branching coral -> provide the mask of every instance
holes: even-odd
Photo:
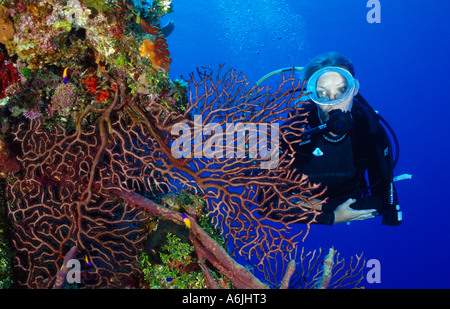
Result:
[[[232,282],[236,288],[269,288],[263,283],[248,270],[235,261],[224,249],[199,226],[193,218],[190,218],[191,222],[190,235],[190,239],[193,243],[197,253],[199,260],[206,259]],[[139,208],[154,215],[160,216],[179,223],[183,222],[183,217],[181,214],[163,207],[134,193],[130,193],[115,189],[111,189],[111,194],[119,197],[131,202],[134,206]]]
[[[223,231],[234,251],[254,262],[257,268],[267,272],[266,280],[275,273],[266,266],[288,260],[297,247],[299,233],[290,234],[289,228],[294,222],[314,220],[316,213],[307,193],[312,187],[305,177],[299,177],[289,171],[289,157],[282,156],[273,169],[259,169],[265,158],[249,156],[223,159],[212,157],[190,158],[176,158],[170,147],[175,138],[169,134],[176,123],[193,121],[189,115],[196,110],[201,111],[204,118],[218,122],[279,120],[301,114],[301,110],[295,108],[297,97],[289,90],[276,92],[276,97],[259,89],[245,90],[246,81],[243,75],[228,71],[223,75],[203,74],[201,80],[190,79],[192,104],[183,112],[171,110],[153,101],[142,104],[147,96],[129,96],[123,81],[109,81],[117,84],[113,102],[102,109],[88,104],[77,118],[75,133],[69,134],[59,126],[51,133],[44,129],[40,120],[20,125],[15,132],[15,141],[22,146],[19,160],[24,168],[13,179],[7,190],[9,214],[15,226],[14,246],[18,251],[17,267],[29,274],[23,284],[30,287],[51,286],[66,252],[74,245],[88,255],[93,264],[91,272],[95,277],[86,286],[130,286],[130,278],[139,273],[138,261],[144,234],[143,224],[146,219],[137,209],[182,225],[188,224],[189,238],[195,250],[209,286],[217,286],[218,282],[211,275],[211,269],[201,261],[205,258],[213,267],[228,278],[235,287],[268,288],[266,284],[257,279],[250,271],[235,261],[197,222],[195,218],[156,204],[136,192],[151,196],[184,188],[206,201],[209,215],[213,218],[216,227]],[[294,273],[291,262],[288,267],[278,266],[276,272],[285,272],[283,287]],[[300,199],[311,206],[303,207],[295,202]],[[287,213],[286,209],[297,209],[298,213]],[[296,86],[290,78],[284,83]],[[274,211],[280,212],[279,216],[271,217]],[[208,138],[201,145],[208,145]]]
[[[263,108],[258,112],[248,113],[253,117],[281,117],[270,95],[256,94],[263,101],[253,102],[245,99],[249,92],[231,93],[223,89],[218,97],[202,100],[193,99],[194,104],[183,114],[153,102],[148,103],[150,110],[139,108],[138,101],[146,98],[128,97],[124,82],[111,80],[111,84],[117,84],[113,102],[103,109],[89,105],[78,115],[75,133],[69,134],[62,128],[56,127],[53,133],[46,132],[40,120],[18,126],[14,140],[22,146],[19,160],[24,168],[8,188],[10,217],[16,225],[14,244],[19,253],[18,268],[29,271],[25,285],[32,287],[51,286],[54,282],[45,280],[53,277],[68,249],[74,245],[90,256],[98,279],[93,285],[116,285],[137,268],[140,237],[136,238],[142,231],[135,225],[143,219],[132,205],[140,205],[140,198],[129,194],[134,190],[152,195],[163,192],[176,191],[183,187],[192,190],[208,201],[210,214],[214,216],[216,226],[228,231],[229,237],[243,255],[256,255],[261,261],[260,266],[275,253],[295,245],[295,235],[286,238],[288,223],[259,214],[265,209],[264,200],[277,193],[281,202],[273,208],[280,210],[290,205],[300,207],[289,201],[293,192],[282,188],[286,183],[303,191],[309,187],[305,181],[297,178],[290,179],[284,170],[265,170],[256,175],[248,174],[258,168],[253,162],[260,159],[241,158],[222,162],[208,159],[192,162],[174,157],[170,148],[172,126],[182,120],[189,121],[189,115],[196,107],[208,112],[220,100],[224,101],[222,108],[228,117],[238,117],[242,107],[247,106],[247,113],[257,106]],[[229,258],[226,252],[195,223],[192,217],[192,240],[198,255],[207,259],[231,280],[236,287],[253,284],[255,279],[245,272],[244,268]],[[229,71],[216,82],[210,74],[202,79],[213,87],[223,86],[234,87],[244,78]],[[160,209],[160,216],[183,223],[180,213],[169,213],[169,209]],[[297,220],[315,212],[305,208]],[[90,117],[95,119],[95,125],[81,125]],[[281,224],[284,228],[270,225],[269,222]],[[269,114],[264,104],[272,104]],[[195,82],[198,91],[203,83]],[[262,193],[263,201],[255,200]],[[273,238],[282,240],[273,244]],[[245,190],[236,195],[238,188]],[[279,99],[290,97],[287,93]],[[101,226],[110,226],[106,231]],[[116,198],[126,200],[125,204]],[[223,121],[233,121],[225,117]],[[204,167],[198,170],[199,163]],[[251,188],[249,193],[244,187]]]
[[[328,251],[320,249],[306,252],[303,247],[301,251],[294,254],[299,256],[295,259],[298,261],[296,268],[293,273],[290,282],[287,282],[290,288],[303,289],[326,289],[349,288],[361,288],[361,283],[364,278],[365,261],[362,257],[362,254],[358,256],[352,257],[346,262],[344,258],[340,258],[338,251],[331,247]]]
[[[99,194],[100,185],[94,177],[101,167],[100,159],[106,146],[106,140],[96,136],[105,134],[102,129],[98,133],[93,126],[82,132],[78,131],[72,135],[67,135],[64,129],[58,128],[52,135],[46,132],[40,121],[34,120],[28,130],[20,125],[15,138],[21,143],[23,155],[20,159],[24,167],[23,177],[16,177],[14,182],[8,189],[10,217],[16,225],[14,244],[19,253],[18,268],[29,271],[27,280],[23,283],[30,287],[48,287],[53,285],[52,279],[59,268],[66,251],[74,245],[82,252],[90,256],[94,267],[93,273],[98,277],[93,286],[115,286],[131,274],[132,270],[137,270],[138,245],[142,239],[137,237],[141,231],[135,226],[143,219],[138,212],[113,199],[107,198]],[[110,106],[112,110],[119,99],[117,95],[115,103]]]
[[[89,256],[93,264],[90,279],[84,286],[128,286],[131,274],[139,274],[138,256],[143,230],[139,225],[145,218],[140,212],[113,198],[107,198],[98,192],[103,184],[101,179],[110,179],[107,175],[98,176],[108,170],[108,162],[102,161],[107,148],[113,165],[114,154],[120,150],[120,137],[109,140],[111,122],[116,122],[120,134],[128,132],[129,115],[122,114],[123,102],[128,96],[127,87],[122,83],[120,92],[115,81],[107,76],[105,60],[120,48],[117,40],[125,38],[122,34],[121,14],[127,14],[126,10],[111,10],[108,14],[112,22],[109,28],[105,15],[99,13],[93,18],[87,18],[92,11],[78,1],[74,0],[68,6],[56,0],[51,7],[47,0],[37,5],[6,1],[7,5],[15,6],[14,23],[21,30],[7,46],[11,55],[18,54],[21,78],[14,88],[8,89],[6,105],[1,108],[7,125],[2,126],[3,133],[13,132],[16,148],[13,156],[8,152],[2,153],[2,178],[15,171],[19,165],[14,160],[16,155],[24,168],[10,177],[7,190],[9,217],[15,225],[12,243],[17,252],[16,269],[26,274],[24,278],[18,278],[18,284],[30,287],[50,287],[54,282],[56,271],[61,268],[62,259],[71,246],[76,245],[81,254]],[[132,80],[142,72],[149,72],[147,65],[140,64],[138,50],[134,44],[123,44],[122,54],[132,72],[118,72],[117,77],[124,79],[131,74]],[[8,70],[2,70],[6,77],[0,81],[6,86],[2,90],[18,79],[13,62],[2,61]],[[69,67],[68,82],[62,79],[63,69]],[[73,127],[68,131],[69,117],[75,121]],[[87,82],[87,92],[83,88],[83,79]],[[4,151],[10,149],[5,144]],[[93,61],[92,54],[97,55]]]

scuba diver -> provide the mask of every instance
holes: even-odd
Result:
[[[330,225],[338,223],[369,219],[381,214],[382,224],[394,226],[402,223],[394,183],[393,170],[398,158],[398,142],[390,127],[385,123],[393,136],[397,147],[396,152],[397,158],[393,159],[393,152],[389,137],[380,122],[381,117],[370,106],[358,92],[360,83],[354,78],[355,73],[352,62],[341,54],[334,52],[328,52],[312,59],[303,69],[303,77],[307,82],[307,98],[310,103],[305,105],[307,125],[297,119],[293,119],[282,126],[280,130],[302,131],[300,143],[298,136],[285,134],[295,153],[289,154],[295,158],[292,166],[300,173],[308,175],[310,183],[320,183],[321,185],[311,196],[327,188],[323,197],[328,199],[316,209],[322,212],[316,217],[316,223]],[[288,145],[282,140],[280,144],[281,151],[289,153]]]

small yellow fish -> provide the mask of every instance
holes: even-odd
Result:
[[[182,219],[186,226],[190,229],[191,227],[191,223],[187,215],[183,213],[182,215]]]
[[[63,78],[64,84],[67,84],[68,79],[67,72],[69,67],[66,67],[63,73]]]
[[[85,263],[89,266],[93,266],[93,265],[89,260],[87,255],[85,255]]]
[[[166,277],[166,281],[169,283],[174,284],[178,281],[177,279],[168,277],[167,279]]]

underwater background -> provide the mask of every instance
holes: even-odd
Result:
[[[447,22],[450,12],[450,2],[445,0],[419,1],[381,0],[381,23],[369,23],[366,19],[371,7],[366,0],[337,1],[333,0],[216,0],[211,1],[191,0],[174,0],[174,13],[164,16],[161,22],[174,19],[176,26],[174,31],[167,39],[172,59],[170,78],[189,77],[189,73],[201,66],[216,68],[222,63],[244,73],[250,81],[255,82],[270,71],[291,66],[303,66],[314,56],[327,51],[337,51],[351,59],[355,65],[356,75],[361,85],[360,92],[375,109],[390,123],[400,141],[400,159],[393,175],[412,174],[412,180],[399,181],[396,185],[403,214],[403,225],[395,227],[381,225],[381,218],[331,226],[314,225],[304,243],[306,248],[328,248],[333,246],[344,258],[363,252],[365,260],[378,259],[381,266],[381,283],[363,283],[366,288],[449,288],[449,270],[450,241],[448,189],[450,169],[450,154],[448,121],[450,97],[449,77],[450,29]]]

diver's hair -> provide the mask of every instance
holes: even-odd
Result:
[[[325,67],[332,66],[340,67],[346,69],[354,76],[355,74],[353,63],[347,58],[341,54],[337,52],[326,52],[315,57],[304,67],[303,72],[303,76],[304,80],[308,80],[315,72]]]

